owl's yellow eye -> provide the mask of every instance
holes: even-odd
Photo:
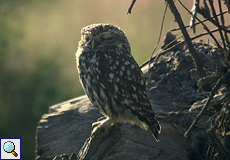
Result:
[[[107,40],[112,39],[114,35],[113,33],[105,33],[103,34],[102,35],[102,39]]]

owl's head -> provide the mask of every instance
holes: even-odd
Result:
[[[105,51],[111,48],[117,48],[119,49],[123,47],[129,52],[130,52],[130,48],[128,40],[124,32],[118,27],[113,25],[107,24],[92,24],[82,28],[81,33],[81,39],[79,42],[79,47],[85,50],[86,51],[93,51],[91,50],[97,51],[101,51],[105,50]]]

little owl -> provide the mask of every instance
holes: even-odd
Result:
[[[159,135],[161,128],[158,122],[155,118],[154,112],[152,108],[146,92],[145,80],[142,72],[138,65],[131,54],[130,46],[127,38],[124,32],[118,27],[108,24],[93,24],[83,28],[81,31],[81,37],[76,55],[77,66],[80,77],[80,80],[85,91],[89,99],[92,103],[106,118],[103,123],[110,125],[117,123],[129,122],[137,125],[146,130],[149,128],[156,141],[159,141]]]

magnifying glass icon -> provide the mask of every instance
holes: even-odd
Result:
[[[18,155],[14,150],[15,150],[15,146],[13,142],[9,141],[8,141],[4,143],[3,147],[4,151],[8,153],[12,153],[16,158]]]

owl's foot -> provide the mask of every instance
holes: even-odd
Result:
[[[99,121],[92,123],[92,130],[95,130],[93,129],[102,123]]]
[[[98,121],[93,123],[92,126],[92,131],[91,135],[93,135],[97,130],[104,131],[104,132],[108,130],[110,128],[111,124],[111,120],[107,117],[102,117],[98,119]]]
[[[97,122],[92,123],[92,130],[96,127],[102,123],[102,121],[107,119],[107,117],[101,117],[97,119]]]
[[[107,117],[101,117],[97,119],[97,122],[100,121],[107,119]]]

